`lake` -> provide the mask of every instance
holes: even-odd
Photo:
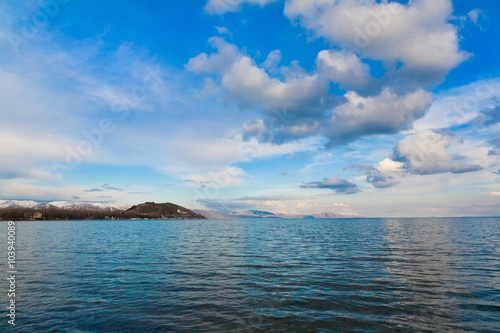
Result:
[[[500,218],[447,218],[395,219],[267,219],[199,220],[97,221],[62,221],[16,222],[16,329],[8,324],[8,280],[2,278],[0,331],[5,332],[345,332],[433,332],[441,331],[500,332]],[[7,222],[0,223],[0,260],[3,276],[7,276]]]

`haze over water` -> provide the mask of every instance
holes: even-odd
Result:
[[[393,331],[401,332],[444,331],[497,332],[500,321],[500,218],[427,218],[423,219],[289,219],[193,220],[17,222],[17,258],[18,263],[16,332],[370,332]],[[6,237],[1,237],[0,245],[1,258],[6,258]],[[5,315],[0,324],[0,331],[10,331]],[[1,234],[6,236],[6,223],[1,223]],[[6,294],[2,293],[2,304],[7,305]]]

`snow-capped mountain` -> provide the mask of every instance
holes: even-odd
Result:
[[[56,208],[74,210],[107,210],[111,211],[118,210],[125,210],[133,206],[129,204],[117,203],[84,202],[57,201],[49,202],[39,202],[31,200],[0,200],[0,208],[22,208],[39,209]]]
[[[22,200],[24,201],[16,200],[0,200],[0,208],[34,208],[41,204],[40,203],[32,200]]]

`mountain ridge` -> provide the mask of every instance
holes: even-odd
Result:
[[[116,203],[88,202],[55,201],[49,202],[39,202],[32,200],[0,200],[0,220],[78,220],[101,219],[206,219],[203,215],[198,214],[182,206],[170,203],[160,203],[148,202],[135,205]]]
[[[191,210],[181,206],[171,203],[159,204],[161,203],[148,202],[134,205],[123,203],[109,203],[85,201],[60,201],[40,202],[33,200],[0,200],[0,210],[5,209],[22,209],[37,210],[41,211],[53,209],[76,211],[93,211],[115,213],[125,212],[130,211],[126,214],[131,218],[160,218],[163,216],[170,216],[170,218],[184,218],[187,216],[194,218],[203,218],[220,219],[243,218],[315,218],[319,219],[324,218],[351,218],[356,216],[347,215],[330,212],[323,212],[308,214],[290,214],[276,213],[264,210],[254,209],[235,211],[228,213],[224,213],[211,210],[195,209]],[[167,210],[162,210],[162,206],[158,206],[158,212],[149,214],[141,208],[135,211],[136,216],[133,216],[131,209],[135,207],[143,207],[148,204],[153,205],[172,205],[173,212],[170,208],[163,207]],[[176,212],[178,208],[180,212]]]
[[[33,200],[0,200],[0,208],[25,208],[36,209],[41,210],[51,208],[68,209],[72,210],[83,209],[88,209],[109,211],[120,210],[125,210],[133,206],[129,204],[117,203],[104,203],[100,202],[80,201],[81,202],[73,201],[62,201],[40,202]]]
[[[219,219],[244,218],[281,218],[285,219],[290,218],[314,218],[318,219],[335,218],[353,218],[358,216],[349,215],[329,212],[323,212],[308,214],[287,214],[275,213],[268,211],[258,210],[254,209],[241,211],[235,211],[228,213],[222,213],[210,210],[205,210],[195,209],[193,211],[204,216],[208,218]]]

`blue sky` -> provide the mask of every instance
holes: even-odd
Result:
[[[496,1],[436,0],[390,1],[360,0],[309,0],[107,1],[45,0],[0,3],[0,199],[66,200],[135,203],[147,201],[174,202],[188,207],[229,212],[254,209],[293,214],[329,212],[355,216],[421,216],[500,215],[500,89],[498,21],[500,6]]]

